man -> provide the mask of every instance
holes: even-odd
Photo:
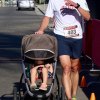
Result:
[[[83,29],[82,18],[83,18],[88,21],[90,19],[90,15],[88,6],[87,5],[86,0],[53,0],[49,0],[48,6],[46,12],[46,13],[43,19],[39,29],[35,34],[43,34],[45,29],[46,29],[49,23],[49,19],[52,18],[54,18],[55,25],[54,30],[55,36],[57,37],[58,43],[58,53],[61,65],[63,70],[62,81],[63,85],[65,89],[66,95],[68,99],[69,100],[76,100],[76,96],[78,84],[79,76],[78,69],[80,54],[81,56],[82,38]]]

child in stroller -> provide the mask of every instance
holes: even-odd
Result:
[[[42,82],[40,87],[38,88],[41,90],[42,90],[46,91],[47,89],[47,88],[48,75],[51,75],[52,77],[53,69],[52,64],[46,62],[46,64],[44,60],[35,60],[34,63],[34,65],[32,65],[31,70],[30,74],[31,72],[31,83],[30,87],[31,91],[34,91],[37,87],[36,82],[36,78],[38,78],[38,69],[41,69],[42,75]]]

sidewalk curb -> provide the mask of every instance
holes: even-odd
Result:
[[[42,5],[36,5],[36,7],[42,15],[45,15],[46,7],[47,9],[47,4],[43,5],[45,4],[40,4]],[[53,31],[53,27],[52,29],[53,24],[52,26],[53,23],[49,23],[49,24],[47,28],[51,31]],[[45,6],[45,7],[44,8],[44,6]]]
[[[44,15],[45,13],[44,14],[43,10],[41,10],[36,4],[37,9]]]

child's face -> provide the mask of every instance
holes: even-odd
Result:
[[[44,64],[44,61],[40,60],[36,60],[35,63],[36,65],[40,65]]]

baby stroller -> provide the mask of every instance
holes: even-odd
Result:
[[[38,34],[29,34],[31,35],[27,35],[22,38],[22,49],[21,47],[22,55],[22,70],[23,72],[21,77],[20,80],[19,84],[15,84],[13,88],[13,96],[14,100],[32,100],[30,99],[35,100],[59,100],[60,98],[60,87],[58,78],[56,73],[57,59],[57,41],[55,37],[47,34],[40,35]],[[47,60],[51,62],[52,62],[53,68],[53,73],[51,77],[49,74],[48,78],[48,82],[47,91],[43,92],[42,90],[42,92],[38,89],[34,91],[34,92],[30,90],[30,66],[34,61],[35,60]],[[37,79],[37,81],[38,87],[40,84],[41,79]]]

